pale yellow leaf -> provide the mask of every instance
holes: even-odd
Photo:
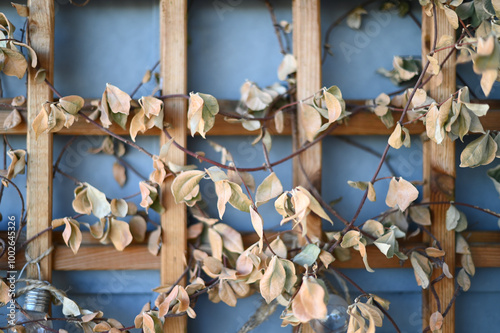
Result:
[[[145,238],[147,227],[147,223],[145,219],[141,216],[139,215],[135,215],[130,219],[129,224],[129,228],[134,240],[138,242],[143,242]]]
[[[222,223],[217,223],[212,227],[222,236],[222,240],[225,248],[230,251],[236,253],[242,253],[244,250],[243,242],[241,234],[231,227],[226,224]]]
[[[119,251],[123,251],[127,245],[128,246],[132,242],[133,238],[129,228],[129,224],[123,221],[121,221],[111,218],[110,221],[110,225],[109,238],[113,244],[115,248]]]
[[[218,260],[222,260],[223,244],[222,238],[220,234],[212,228],[208,228],[208,238],[212,252],[212,256]]]
[[[127,179],[126,175],[126,171],[125,167],[121,164],[117,162],[116,161],[113,165],[113,177],[120,187],[123,187],[125,184]]]
[[[283,190],[282,184],[274,172],[273,172],[269,175],[268,175],[258,187],[255,195],[256,205],[258,206],[265,203],[281,194]]]
[[[250,213],[252,225],[255,231],[259,237],[259,248],[261,252],[263,248],[263,222],[262,218],[258,212],[257,212],[253,206],[250,206]]]
[[[285,54],[285,55],[281,63],[278,68],[278,76],[279,80],[284,81],[288,76],[289,75],[295,72],[297,68],[297,64],[295,58],[292,54]]]
[[[327,314],[327,308],[325,302],[324,303],[325,292],[324,288],[312,277],[305,277],[301,286],[292,303],[292,310],[295,317],[302,322],[307,322],[313,319],[323,320]]]
[[[285,285],[286,273],[284,268],[279,260],[277,256],[273,256],[260,282],[260,292],[262,296],[268,304],[282,293]]]
[[[106,88],[107,102],[112,113],[121,113],[127,115],[129,114],[131,103],[131,97],[126,93],[121,90],[117,87],[107,83]]]
[[[4,130],[8,130],[13,128],[19,125],[22,121],[22,117],[18,110],[17,109],[13,109],[5,119],[3,124]]]
[[[324,91],[325,102],[328,110],[328,122],[331,123],[335,121],[341,116],[342,112],[342,106],[339,100],[332,94],[327,91]]]

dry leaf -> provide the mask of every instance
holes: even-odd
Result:
[[[319,113],[314,107],[308,104],[301,104],[301,110],[302,114],[300,120],[301,118],[301,125],[305,132],[306,138],[311,143],[320,129],[322,125],[321,115]]]
[[[211,228],[209,228],[208,231],[208,238],[212,252],[212,255],[215,259],[222,260],[223,244],[221,235],[218,232]]]
[[[399,182],[394,176],[390,183],[389,188],[386,199],[386,204],[390,207],[394,207],[398,206],[401,211],[406,210],[411,203],[418,198],[419,193],[415,186],[409,182],[400,177]]]
[[[134,240],[138,242],[143,242],[145,238],[147,227],[147,223],[145,219],[142,216],[138,215],[133,215],[129,222],[129,228]]]
[[[151,232],[149,236],[148,243],[148,251],[155,256],[158,255],[159,249],[160,251],[161,241],[162,231],[161,226],[158,226],[155,231]]]
[[[231,252],[238,253],[242,253],[244,250],[243,242],[241,234],[231,227],[226,224],[222,223],[216,223],[213,227],[222,237],[223,244],[226,249]]]
[[[429,325],[432,332],[436,331],[441,329],[443,322],[443,317],[441,313],[437,311],[431,315],[429,322]]]
[[[107,102],[112,113],[120,113],[128,116],[130,110],[130,106],[131,99],[129,95],[118,88],[108,83],[107,82],[105,91],[107,99]]]
[[[11,4],[16,10],[18,15],[22,17],[28,17],[29,15],[29,8],[25,5],[11,2]]]
[[[269,176],[266,177],[258,187],[255,196],[256,205],[259,206],[280,195],[283,191],[282,185],[280,181],[273,171]]]
[[[19,125],[22,121],[22,117],[18,110],[17,109],[13,109],[5,119],[3,124],[4,130],[8,130],[13,128]]]
[[[113,177],[120,187],[123,187],[125,184],[127,179],[126,172],[126,168],[121,164],[117,162],[116,161],[113,165]]]
[[[342,105],[338,99],[332,94],[327,91],[324,91],[325,102],[328,110],[328,122],[331,123],[339,119],[342,113]]]
[[[268,304],[276,298],[281,294],[285,286],[286,274],[285,270],[277,256],[273,256],[260,282],[260,292],[262,296]]]
[[[295,57],[291,54],[286,54],[278,68],[278,79],[282,81],[286,80],[288,76],[289,75],[295,72],[297,68],[297,65]]]
[[[319,284],[315,278],[311,277],[305,277],[301,286],[292,303],[292,310],[295,317],[302,322],[307,322],[313,319],[323,320],[327,314],[327,308],[324,301],[325,293],[325,289]]]

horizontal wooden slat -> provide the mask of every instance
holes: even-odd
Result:
[[[392,130],[385,127],[375,114],[366,112],[362,112],[352,117],[347,124],[340,126],[332,132],[333,135],[387,135],[391,134]],[[223,116],[218,115],[214,127],[210,130],[209,135],[219,135],[223,136],[236,135],[249,135],[256,134],[256,131],[252,132],[246,130],[239,124],[229,123],[225,121]],[[68,129],[64,128],[57,134],[64,135],[103,135],[103,132],[95,126],[81,119],[74,123],[72,127]],[[500,112],[494,112],[500,110],[500,103],[497,101],[488,101],[492,110],[484,117],[480,118],[483,125],[486,130],[498,130],[500,127]],[[0,111],[0,134],[5,134],[22,135],[26,134],[26,123],[24,122],[15,128],[8,130],[4,130],[2,125],[9,112],[7,111]],[[233,113],[238,101],[224,100],[219,101],[221,111],[228,113]],[[424,127],[420,121],[418,123],[407,126],[411,134],[419,134],[424,131]],[[127,131],[115,124],[110,127],[110,130],[120,135],[129,135]],[[284,131],[280,135],[291,135],[291,126],[288,118],[286,118]],[[159,130],[154,128],[141,135],[160,135]],[[365,102],[358,100],[347,101],[347,103],[359,105]],[[277,134],[274,130],[274,125],[272,120],[269,128],[273,134]],[[394,112],[394,118],[399,119],[398,112]],[[26,119],[26,113],[21,111],[22,116]]]
[[[70,248],[60,245],[55,248],[53,259],[53,269],[56,270],[149,270],[160,270],[160,256],[154,256],[148,252],[147,246],[141,245],[132,245],[121,251],[117,251],[114,247],[108,246],[82,246],[79,250],[77,255],[75,256]]]
[[[148,251],[145,244],[132,243],[122,252],[116,250],[111,246],[102,245],[87,233],[83,233],[82,245],[76,256],[63,242],[61,232],[54,232],[53,238],[54,246],[54,270],[156,270],[160,268],[160,257],[151,255]],[[476,267],[500,267],[500,231],[472,231],[463,233],[469,242]],[[369,265],[373,268],[401,268],[400,262],[397,258],[387,259],[376,247],[370,246],[367,249]],[[351,250],[352,259],[345,262],[335,261],[334,266],[340,268],[365,268],[358,251]],[[416,237],[410,241],[400,243],[401,248],[410,248],[416,246],[424,246],[420,238]],[[16,269],[19,270],[25,262],[24,254],[21,250],[16,257]],[[243,237],[246,245],[251,244],[257,240],[254,234],[247,234]],[[0,270],[6,270],[7,259],[4,255],[0,260]],[[457,255],[456,266],[460,267],[461,256]],[[269,239],[272,240],[277,234],[269,232]],[[410,268],[411,264],[407,261],[402,267]],[[5,238],[6,234],[2,232],[0,236]]]

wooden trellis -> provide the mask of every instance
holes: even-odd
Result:
[[[60,233],[45,233],[29,244],[27,250],[31,257],[37,257],[54,244],[54,253],[41,261],[42,278],[50,281],[52,270],[124,270],[161,269],[161,284],[173,283],[185,269],[186,235],[186,210],[184,205],[175,205],[168,189],[170,184],[165,184],[162,189],[164,203],[167,209],[161,218],[163,232],[163,244],[160,257],[151,256],[144,244],[133,243],[122,252],[117,252],[112,248],[101,245],[93,238],[85,234],[80,250],[76,256],[64,245]],[[34,71],[30,70],[28,78],[28,109],[23,115],[27,122],[10,130],[0,129],[1,134],[14,134],[27,135],[28,164],[27,185],[27,200],[28,216],[27,237],[33,236],[50,225],[52,218],[52,133],[42,134],[36,139],[30,125],[39,111],[41,103],[52,99],[52,93],[46,85],[34,82]],[[159,0],[160,26],[160,60],[164,94],[185,94],[187,89],[187,0]],[[293,0],[294,52],[297,59],[297,98],[303,99],[321,88],[320,0]],[[424,197],[434,201],[451,200],[454,195],[455,161],[454,145],[451,141],[439,146],[427,141],[424,145]],[[54,13],[54,0],[28,0],[30,12],[28,31],[29,42],[38,55],[41,66],[47,70],[49,82],[53,77]],[[477,267],[500,267],[500,232],[468,232],[474,261]],[[438,237],[446,253],[446,260],[452,272],[460,263],[460,257],[455,255],[454,233],[445,229],[445,213],[448,206],[440,205],[432,208],[433,220],[432,232]],[[357,114],[351,119],[348,126],[341,126],[332,133],[335,135],[389,135],[392,131],[385,128],[374,114]],[[186,104],[184,100],[170,100],[165,103],[167,121],[173,126],[171,133],[181,145],[186,145]],[[321,177],[321,143],[303,153],[304,167],[315,185],[319,188]],[[444,79],[440,87],[431,89],[430,94],[439,100],[455,91],[455,62],[450,60],[443,69]],[[500,104],[491,101],[489,114],[481,119],[484,129],[500,130]],[[369,248],[370,263],[373,268],[389,268],[400,267],[398,259],[386,259],[378,250]],[[242,135],[240,126],[232,126],[219,120],[209,134],[218,135]],[[102,134],[88,129],[93,125],[79,121],[69,129],[63,129],[59,135],[75,135]],[[454,280],[444,280],[435,287],[443,304],[447,304],[454,291]],[[424,56],[429,49],[433,22],[423,14],[422,47]],[[185,332],[186,316],[168,319],[167,332]],[[427,326],[429,314],[435,311],[434,299],[424,293],[423,312],[423,327]],[[444,14],[439,14],[437,18],[439,34],[454,35]],[[354,256],[351,261],[334,263],[338,268],[365,268],[359,256]],[[447,315],[443,332],[454,332],[454,309]],[[177,164],[185,164],[185,154],[172,148],[170,159]],[[306,185],[298,166],[294,164],[294,184]],[[425,129],[420,123],[408,126],[412,134],[422,133]],[[221,101],[221,109],[234,109],[235,102]],[[129,134],[115,125],[110,129],[118,134]],[[427,239],[417,239],[407,246],[425,243]],[[255,241],[254,235],[244,237],[247,244]],[[9,112],[3,110],[0,114],[1,124]],[[23,265],[24,255],[19,255],[17,265]],[[145,135],[160,135],[159,131],[151,130]],[[290,126],[286,126],[283,135],[290,135]],[[2,257],[0,268],[5,270],[6,262]],[[29,276],[36,277],[36,271],[27,271]],[[353,103],[363,103],[363,101],[349,101]],[[160,139],[163,143],[166,139],[161,135]]]

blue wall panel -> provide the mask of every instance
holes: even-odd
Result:
[[[57,0],[56,8],[55,86],[63,93],[99,98],[107,81],[130,93],[143,75],[159,58],[157,1],[112,0],[94,1],[84,8],[73,7],[65,0]],[[269,16],[262,1],[191,1],[189,10],[188,89],[212,94],[220,99],[239,99],[239,87],[247,79],[264,86],[277,82],[276,70],[281,57]],[[376,11],[376,5],[369,7],[362,31],[353,31],[342,24],[333,31],[330,41],[334,57],[329,57],[323,68],[324,85],[339,85],[345,98],[373,98],[380,93],[397,90],[390,81],[374,73],[379,67],[391,69],[393,55],[420,55],[420,31],[410,19]],[[129,325],[144,303],[155,298],[151,290],[159,284],[159,273],[155,271],[99,272],[54,272],[54,283],[83,304],[104,310],[106,316],[114,317]],[[335,137],[324,140],[323,167],[323,193],[327,201],[344,197],[335,207],[346,218],[352,217],[362,195],[361,191],[349,187],[346,180],[368,180],[378,164],[379,159]],[[392,303],[390,311],[404,332],[418,332],[421,325],[421,298],[411,270],[379,269],[373,274],[360,270],[345,270],[347,274],[367,290],[389,299]],[[479,269],[468,294],[460,297],[457,304],[457,332],[488,331],[487,325],[500,326],[495,305],[500,291],[497,279],[500,269]],[[98,146],[103,137],[83,137],[78,139],[62,160],[63,170],[102,189],[110,197],[125,196],[138,191],[137,177],[129,172],[129,183],[122,189],[111,179],[113,158],[105,155],[89,156],[85,151],[91,146]],[[235,332],[252,314],[261,301],[259,295],[238,301],[236,309],[222,304],[212,304],[203,296],[196,307],[198,319],[188,321],[191,332]],[[498,210],[498,196],[485,174],[486,168],[458,169],[457,199]],[[409,180],[420,180],[422,176],[422,148],[418,137],[412,137],[412,148],[389,152],[389,161],[398,174]],[[240,166],[261,166],[264,161],[259,147],[253,149],[251,136],[214,137],[210,139],[228,148]],[[74,183],[56,175],[54,194],[54,217],[72,215],[71,204]],[[322,9],[322,28],[324,33],[329,24],[353,6],[353,1],[324,1]],[[360,216],[360,222],[386,210],[384,199],[388,183],[382,180],[375,186],[379,199],[378,203],[367,203]],[[228,207],[223,221],[242,231],[253,230],[248,216]],[[471,229],[497,230],[496,220],[474,211],[463,210],[468,214]],[[24,80],[2,77],[4,97],[25,94]],[[151,172],[152,165],[137,152],[129,148],[125,159],[146,176]],[[0,206],[3,217],[19,213],[18,199],[11,190],[7,190]],[[291,143],[287,137],[275,137],[270,158],[276,160],[291,153]],[[221,157],[211,149],[207,142],[197,137],[188,139],[189,148],[194,151],[205,151],[207,156],[216,160]],[[352,141],[361,142],[381,153],[388,139],[382,137],[350,137]],[[278,228],[280,219],[271,203],[262,207],[266,228]],[[292,186],[291,161],[275,168],[287,190]],[[274,1],[278,20],[291,20],[290,1]],[[254,332],[266,332],[279,329],[281,307],[272,318]],[[158,138],[142,137],[137,141],[153,153],[159,153]],[[473,90],[478,92],[478,80],[471,75],[470,66],[459,66]],[[207,200],[215,200],[212,183],[205,180],[202,184],[202,192]],[[68,138],[55,136],[54,153],[55,158]],[[25,148],[25,138],[12,136],[8,139],[15,148]],[[14,18],[15,14],[7,2],[0,4],[0,10]],[[140,90],[136,97],[150,92],[155,86],[152,82]],[[21,176],[15,181],[24,191],[26,179]],[[263,172],[255,174],[257,184],[267,175]],[[379,332],[393,332],[392,327],[387,323]],[[493,96],[500,96],[500,90],[497,83],[493,89]],[[215,206],[209,204],[208,213],[216,215]],[[380,176],[390,176],[389,170],[384,167]],[[15,25],[20,29],[24,21],[15,19]],[[414,13],[419,17],[420,11],[416,3]],[[486,316],[490,321],[477,320]],[[92,222],[92,217],[80,220]],[[340,227],[340,222],[336,221],[335,229]],[[2,221],[0,228],[6,229]]]

